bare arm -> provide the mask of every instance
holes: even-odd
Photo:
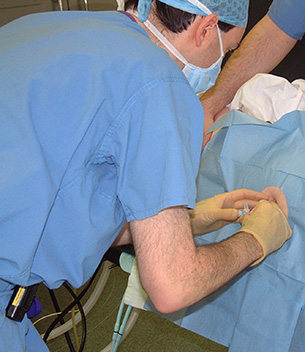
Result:
[[[199,247],[195,246],[191,230],[188,210],[182,207],[168,208],[151,218],[131,222],[130,226],[138,262],[140,276],[143,287],[146,291],[159,311],[165,313],[176,311],[194,303],[220,288],[228,282],[262,255],[262,248],[252,235],[244,233],[240,233],[220,243]]]
[[[130,227],[128,222],[126,222],[119,234],[115,240],[112,244],[112,247],[124,245],[128,244],[132,244],[132,239],[130,231]]]
[[[201,99],[206,115],[209,120],[209,126],[205,127],[205,134],[210,125],[211,125],[216,114],[224,108],[227,104],[231,102],[236,92],[240,86],[257,73],[262,72],[269,72],[280,63],[293,47],[297,41],[284,32],[266,15],[248,34],[242,42],[238,50],[235,51],[226,64],[216,82],[216,85],[204,94]]]

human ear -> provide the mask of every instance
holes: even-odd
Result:
[[[214,28],[217,25],[218,21],[218,17],[216,14],[212,14],[205,17],[202,17],[200,22],[197,28],[195,36],[197,46],[201,46],[201,45],[205,40],[209,38],[210,30]]]

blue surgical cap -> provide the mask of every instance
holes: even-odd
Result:
[[[198,15],[206,16],[212,13],[217,14],[220,21],[237,26],[242,27],[246,27],[248,19],[249,0],[158,0],[168,5],[176,8],[186,12]],[[144,22],[147,18],[151,8],[152,0],[139,0],[138,5],[139,19]]]

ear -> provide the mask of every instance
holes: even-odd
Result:
[[[202,42],[206,40],[209,36],[210,32],[211,29],[215,28],[218,22],[218,16],[215,14],[211,14],[209,15],[201,18],[201,20],[197,28],[195,36],[197,46],[201,46]]]

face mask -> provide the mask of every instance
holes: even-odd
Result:
[[[222,40],[219,28],[217,25],[218,36],[220,44],[220,56],[218,60],[208,68],[202,68],[189,63],[175,47],[160,33],[158,29],[151,24],[147,19],[144,24],[162,43],[174,56],[182,62],[185,66],[182,71],[186,77],[196,94],[200,93],[207,90],[213,86],[218,76],[221,69],[221,64],[224,57]]]

